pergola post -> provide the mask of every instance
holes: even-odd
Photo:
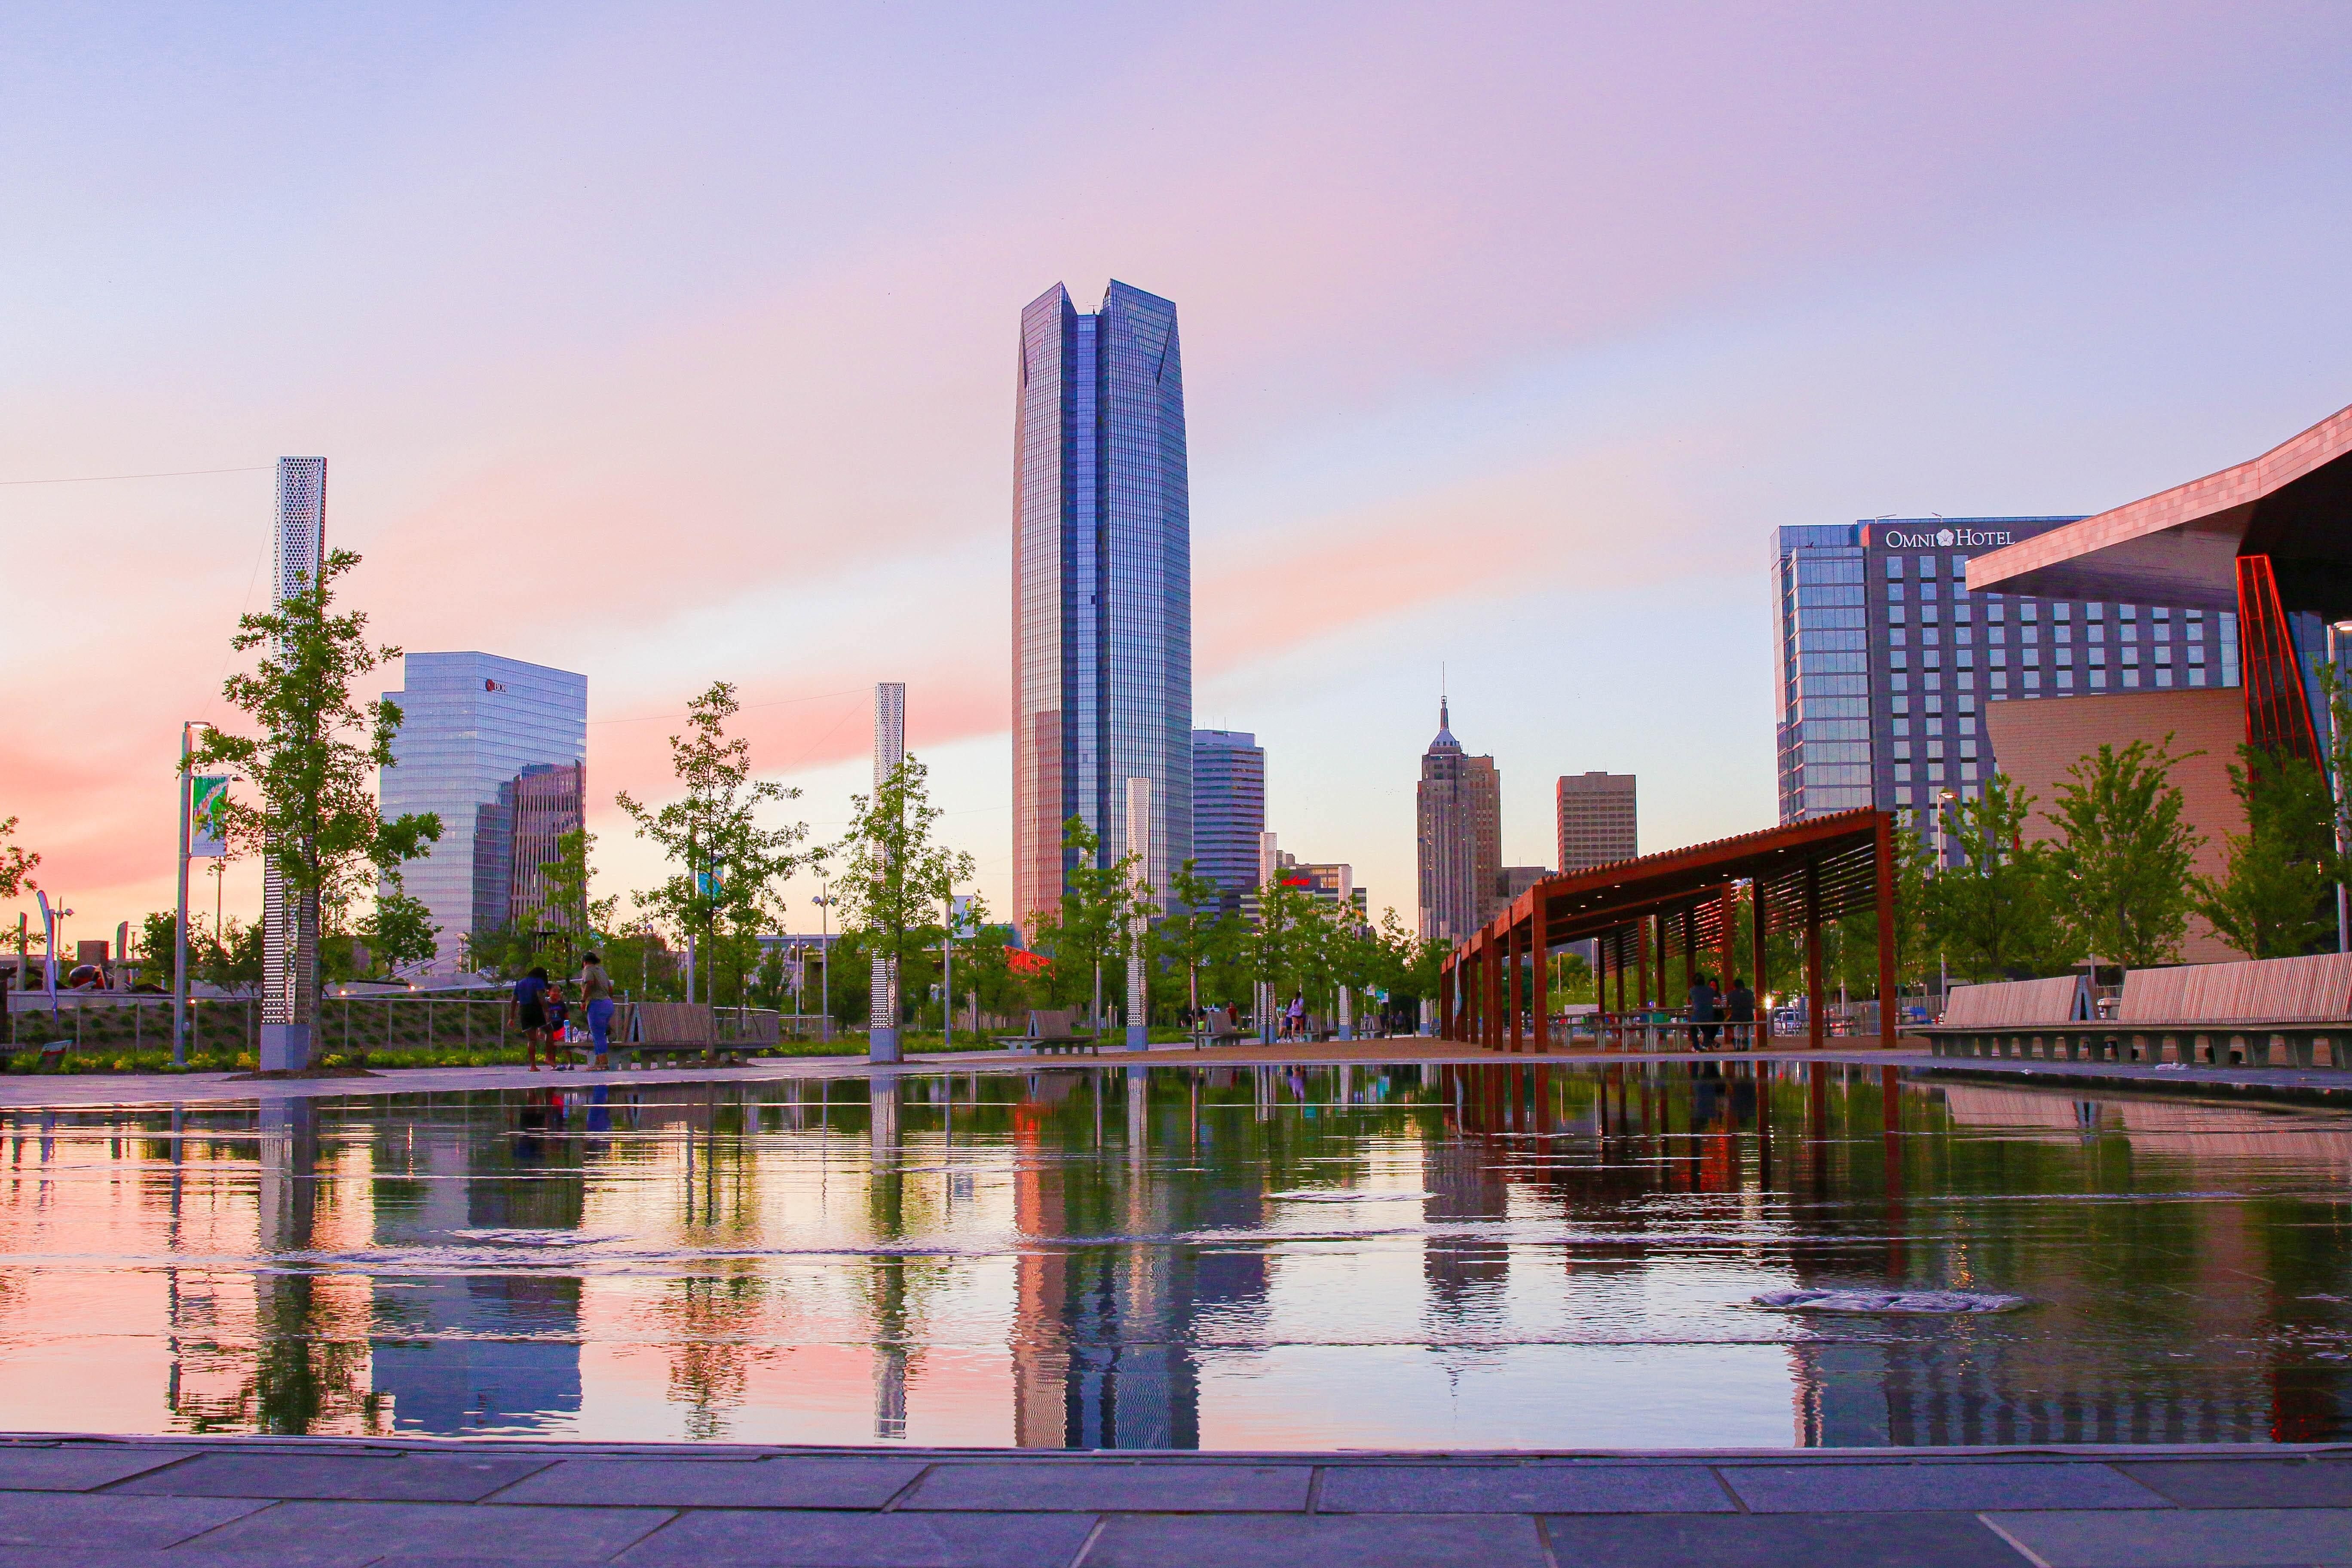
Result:
[[[1621,1016],[1627,1010],[1625,945],[1624,929],[1621,926],[1611,931],[1608,941],[1611,956],[1611,970],[1614,979],[1615,990],[1615,1012]]]
[[[1735,962],[1736,913],[1731,885],[1726,882],[1720,889],[1717,903],[1718,937],[1717,988],[1720,996],[1727,997]],[[1732,1044],[1727,1028],[1722,1036],[1727,1048]],[[1718,1017],[1726,1016],[1719,1005]]]
[[[1876,892],[1880,1047],[1890,1050],[1895,1046],[1897,1008],[1895,894],[1896,886],[1891,815],[1883,812],[1878,815],[1874,845]]]
[[[1650,984],[1650,920],[1643,916],[1635,921],[1635,938],[1636,1002],[1639,1008],[1645,1009],[1650,1005],[1649,987]]]
[[[1502,957],[1491,926],[1486,931],[1482,946],[1482,997],[1483,1030],[1482,1046],[1490,1049],[1499,1049],[1501,1046],[1502,974]]]
[[[1524,949],[1516,918],[1507,915],[1505,932],[1505,952],[1507,968],[1506,983],[1506,1028],[1508,1050],[1515,1055],[1522,1050],[1521,1000],[1522,996],[1521,963]]]
[[[1809,1049],[1821,1049],[1825,1036],[1822,1013],[1823,989],[1818,861],[1808,860],[1805,868],[1804,909],[1806,947]]]
[[[1454,958],[1450,955],[1441,965],[1438,1003],[1439,1038],[1452,1038],[1452,995],[1454,978]]]
[[[1751,904],[1752,955],[1755,971],[1754,991],[1757,996],[1759,1016],[1758,1037],[1767,1047],[1772,1037],[1771,1009],[1769,1005],[1769,982],[1767,942],[1769,934],[1765,882],[1761,876],[1750,879]]]
[[[1532,1049],[1539,1055],[1549,1051],[1549,1014],[1550,1003],[1549,963],[1549,900],[1538,893],[1532,900],[1531,921],[1531,941],[1534,961],[1532,1023],[1533,1026]]]
[[[1672,1005],[1668,984],[1669,926],[1666,911],[1662,910],[1653,917],[1656,929],[1655,966],[1656,1005],[1662,1010]]]

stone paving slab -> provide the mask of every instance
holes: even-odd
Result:
[[[1090,1515],[1062,1513],[850,1513],[795,1511],[709,1510],[690,1513],[619,1558],[621,1563],[656,1568],[699,1568],[706,1564],[821,1565],[824,1568],[1067,1568],[1094,1533],[1096,1521]]]
[[[1327,1469],[1317,1510],[1331,1513],[1588,1513],[1733,1512],[1738,1507],[1712,1470],[1703,1466],[1655,1467],[1529,1464],[1511,1466],[1333,1465]]]
[[[935,1468],[900,1506],[910,1510],[977,1510],[1083,1511],[1215,1512],[1304,1511],[1316,1469],[1311,1464],[1254,1466],[1195,1461],[1128,1463],[1028,1461],[943,1464]]]
[[[1124,1515],[1110,1519],[1083,1560],[1084,1568],[1409,1568],[1429,1564],[1475,1565],[1479,1568],[1550,1568],[1534,1520],[1520,1515],[1411,1516],[1399,1518],[1270,1516]]]
[[[171,1546],[271,1506],[263,1500],[120,1497],[68,1491],[0,1491],[0,1546],[54,1546],[64,1542],[102,1543],[110,1548],[152,1549]]]
[[[41,1447],[0,1446],[0,1489],[58,1491],[79,1490],[110,1485],[134,1476],[184,1461],[202,1451],[192,1447]]]
[[[2053,1461],[2037,1464],[1927,1463],[1916,1464],[1843,1464],[1821,1462],[1784,1466],[1726,1466],[1721,1473],[1748,1511],[1759,1513],[1813,1513],[1943,1510],[2052,1510],[2142,1509],[2164,1505],[2166,1499],[2104,1465]]]
[[[667,1509],[615,1507],[587,1508],[296,1500],[282,1502],[207,1534],[204,1549],[266,1553],[367,1550],[384,1559],[478,1555],[539,1561],[602,1561],[646,1537],[676,1516]]]
[[[2155,1463],[2120,1463],[2116,1468],[2176,1504],[2189,1508],[2256,1509],[2314,1507],[2352,1508],[2352,1462],[2278,1460],[2188,1460]]]
[[[501,1504],[593,1504],[624,1500],[632,1504],[677,1508],[880,1509],[927,1470],[926,1460],[884,1454],[872,1457],[828,1455],[733,1460],[703,1458],[690,1455],[675,1458],[581,1458],[558,1461],[499,1494]]]
[[[470,1502],[488,1497],[557,1463],[552,1458],[407,1454],[395,1452],[367,1457],[245,1452],[205,1453],[166,1469],[146,1473],[113,1489],[114,1494],[205,1497],[394,1501]],[[614,1493],[578,1500],[606,1501]]]
[[[1917,1512],[1906,1514],[1643,1515],[1590,1515],[1549,1518],[1544,1524],[1556,1561],[1562,1565],[1604,1564],[1637,1568],[1822,1568],[1824,1564],[1849,1563],[1875,1568],[2025,1568],[2028,1561],[1975,1514],[1964,1512]]]
[[[2352,1510],[2215,1510],[2089,1513],[2068,1511],[1988,1514],[1987,1523],[2020,1546],[2044,1568],[2287,1568],[2291,1565],[2352,1564]]]

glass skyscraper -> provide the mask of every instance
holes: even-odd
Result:
[[[426,858],[410,863],[403,870],[404,891],[426,904],[441,931],[432,974],[446,977],[461,966],[463,940],[507,922],[513,897],[515,816],[519,781],[527,771],[585,763],[586,677],[478,652],[408,653],[404,659],[404,689],[385,694],[404,714],[393,745],[396,763],[381,771],[380,801],[386,816],[429,812],[438,814],[443,833]]]
[[[1192,733],[1192,853],[1198,874],[1216,881],[1221,890],[1220,908],[1236,911],[1257,887],[1261,836],[1265,828],[1265,752],[1250,733],[1218,730],[1194,730]]]
[[[1781,821],[1873,805],[1908,821],[1945,790],[1968,800],[1998,768],[1981,715],[1984,703],[2127,690],[2239,685],[2236,616],[2169,606],[2052,600],[1967,591],[1968,560],[2078,520],[2067,517],[1885,519],[1850,524],[1779,528],[1772,568],[1779,622],[1779,774]]]
[[[1022,312],[1014,477],[1013,587],[1014,918],[1025,932],[1034,913],[1056,908],[1064,882],[1063,823],[1081,817],[1098,838],[1102,864],[1118,861],[1126,847],[1126,780],[1150,778],[1153,814],[1145,878],[1166,900],[1171,870],[1192,854],[1192,679],[1188,468],[1177,311],[1171,302],[1114,280],[1096,314],[1079,313],[1059,283]]]

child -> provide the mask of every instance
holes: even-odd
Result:
[[[547,1037],[550,1042],[549,1062],[551,1070],[569,1070],[559,1053],[564,1049],[569,1007],[560,983],[551,983],[546,989],[543,1008],[547,1022]]]

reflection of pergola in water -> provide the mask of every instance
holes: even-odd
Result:
[[[1738,912],[1735,884],[1749,883],[1756,992],[1767,993],[1766,938],[1779,932],[1800,937],[1809,998],[1823,995],[1821,928],[1827,922],[1868,910],[1876,913],[1880,997],[1894,996],[1894,851],[1890,814],[1862,808],[1546,879],[1533,887],[1444,960],[1440,980],[1441,1031],[1446,1037],[1517,1051],[1524,1047],[1523,1014],[1532,1014],[1532,1049],[1548,1048],[1550,1007],[1548,956],[1559,946],[1590,938],[1596,942],[1598,993],[1606,1010],[1613,977],[1616,1013],[1650,1005],[1664,1000],[1669,957],[1678,953],[1696,966],[1710,957],[1721,974],[1731,973]],[[1880,1006],[1881,1045],[1894,1044],[1895,1009]],[[1822,1045],[1823,1009],[1809,1005],[1810,1044]],[[1522,980],[1532,957],[1532,980]]]

